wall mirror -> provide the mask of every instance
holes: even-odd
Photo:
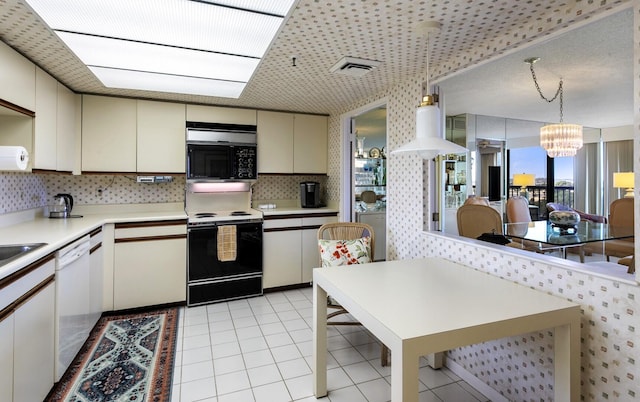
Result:
[[[460,136],[460,127],[464,127],[466,146],[471,152],[463,158],[464,165],[454,167],[465,172],[464,191],[453,199],[449,194],[460,187],[447,174],[454,165],[449,161],[455,158],[457,166],[461,157],[445,156],[438,162],[439,172],[436,196],[440,221],[439,229],[450,233],[455,231],[455,207],[471,194],[492,198],[504,214],[504,200],[520,193],[512,181],[515,173],[535,174],[535,181],[526,194],[538,208],[540,219],[546,215],[545,201],[538,192],[547,180],[552,180],[555,202],[569,204],[576,209],[595,214],[607,215],[610,202],[624,196],[624,191],[613,186],[612,173],[619,171],[633,171],[633,10],[627,4],[604,15],[491,61],[436,82],[442,95],[443,108],[447,118],[447,136]],[[541,58],[534,66],[540,88],[546,97],[553,97],[561,77],[564,84],[564,122],[584,125],[584,147],[575,158],[548,158],[539,145],[539,130],[544,124],[558,122],[560,115],[559,100],[549,103],[540,98],[533,81],[529,65],[523,61],[531,57]],[[529,153],[531,148],[538,148],[543,155]],[[554,173],[549,176],[549,163]],[[459,131],[454,130],[456,120]]]

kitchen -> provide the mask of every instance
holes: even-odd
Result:
[[[17,173],[5,173],[0,180],[3,190],[2,211],[7,219],[14,219],[13,213],[26,209],[39,208],[52,202],[51,196],[59,192],[72,193],[77,202],[76,212],[81,213],[81,205],[100,203],[104,205],[117,204],[136,204],[150,201],[169,204],[175,202],[180,209],[185,187],[176,174],[172,183],[138,184],[131,180],[136,174],[120,175],[79,175],[81,176]],[[420,170],[416,161],[402,159],[397,162],[396,173],[389,177],[389,201],[388,205],[389,229],[396,237],[389,242],[390,259],[405,258],[428,252],[425,250],[445,248],[453,242],[455,247],[469,247],[463,243],[459,244],[448,240],[447,246],[442,246],[439,240],[417,234],[422,230],[422,220],[412,216],[407,217],[406,211],[416,211],[422,209],[422,177],[402,177],[401,172]],[[413,119],[419,84],[425,78],[420,75],[397,87],[390,85],[384,96],[391,96],[396,103],[390,106],[389,149],[409,140],[411,130],[402,127]],[[329,139],[327,177],[300,177],[300,181],[312,180],[319,181],[326,180],[328,200],[340,200],[338,186],[340,170],[337,160],[340,154],[339,141],[339,115],[345,110],[349,110],[379,97],[371,94],[367,100],[349,99],[344,107],[314,111],[318,113],[331,111],[328,121]],[[255,186],[256,199],[297,199],[298,183],[291,185],[292,177],[285,173],[281,176],[263,176]],[[590,378],[613,375],[623,379],[624,385],[625,372],[610,374],[615,368],[604,370],[596,369],[607,373],[590,374]],[[302,110],[282,106],[281,99],[271,99],[273,103],[272,109],[289,110],[296,113]],[[585,15],[602,12],[599,5],[589,5]],[[609,351],[615,349],[613,341],[602,341]],[[615,381],[611,380],[605,388],[619,389]],[[336,103],[343,96],[341,91],[334,91]],[[304,57],[298,57],[297,68],[301,70]],[[290,62],[289,53],[280,56]],[[72,172],[75,168],[66,168],[62,171]],[[63,149],[76,149],[76,144]],[[171,172],[171,170],[161,170],[157,173]],[[269,80],[261,80],[266,87]],[[594,367],[601,367],[600,363],[595,363]],[[133,174],[136,169],[126,171]],[[144,174],[153,171],[140,171]],[[606,315],[614,312],[607,310]],[[607,280],[601,282],[610,285]]]

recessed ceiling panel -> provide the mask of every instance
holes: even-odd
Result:
[[[145,44],[107,38],[59,32],[61,38],[87,66],[105,67],[188,76],[224,80],[247,82],[258,64],[259,59],[172,47]]]
[[[126,70],[122,70],[98,67],[88,67],[105,86],[115,88],[163,92],[178,93],[207,96],[215,96],[231,98],[239,98],[246,83],[179,76],[158,74]]]
[[[262,57],[283,20],[279,17],[194,1],[158,0],[115,1],[89,0],[30,0],[29,3],[34,9],[53,30],[66,31],[159,44],[256,57]]]

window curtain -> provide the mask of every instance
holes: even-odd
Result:
[[[602,182],[602,172],[599,153],[600,147],[600,142],[584,144],[574,158],[574,206],[577,210],[592,214],[596,214],[601,215],[605,213]]]
[[[613,188],[613,172],[629,172],[633,171],[633,140],[623,140],[621,141],[604,142],[604,178],[605,212],[607,216],[609,212],[608,207],[611,202],[624,196],[625,189]]]

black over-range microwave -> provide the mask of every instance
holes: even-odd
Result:
[[[252,125],[245,125],[187,122],[186,149],[187,147],[186,162],[187,180],[219,181],[240,180],[257,180],[257,127]]]

